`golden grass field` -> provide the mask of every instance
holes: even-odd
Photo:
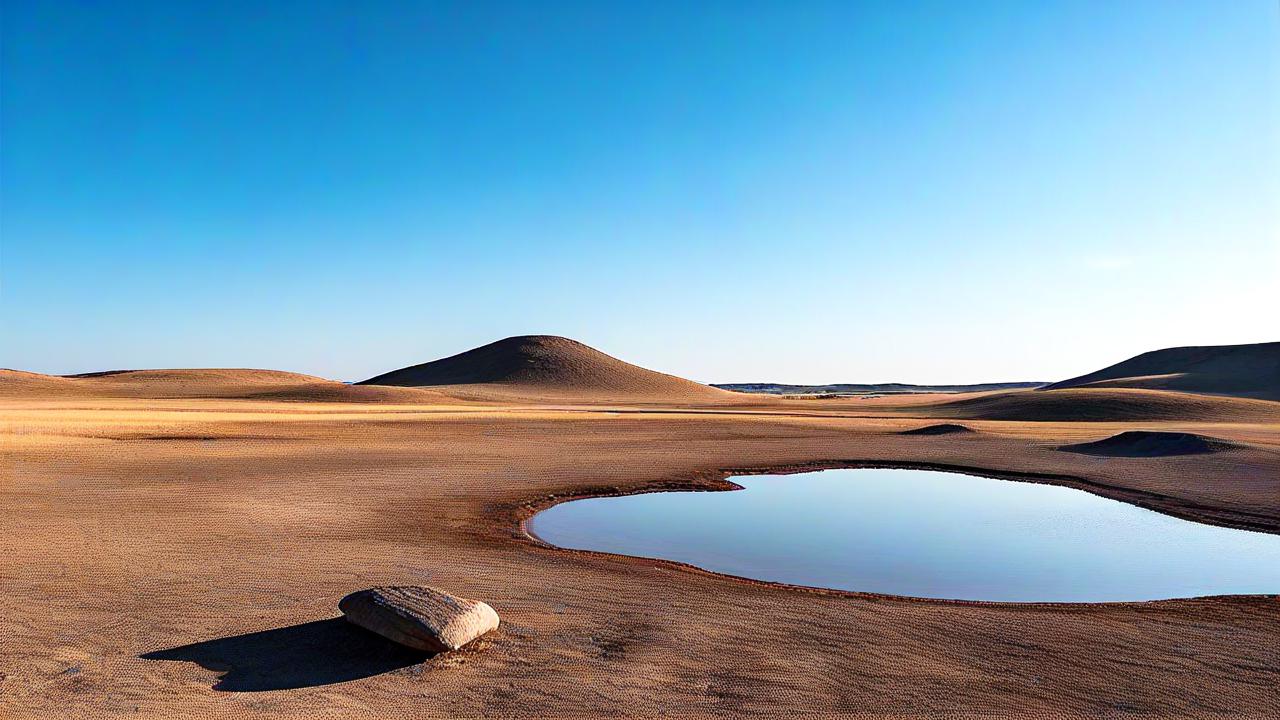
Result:
[[[416,717],[862,713],[868,715],[985,714],[1051,717],[1126,713],[1278,715],[1280,708],[1280,600],[1270,595],[1088,605],[964,603],[806,589],[742,580],[671,563],[551,548],[525,534],[522,523],[536,510],[567,498],[668,488],[724,489],[725,474],[878,464],[946,467],[1076,487],[1195,520],[1280,532],[1280,402],[1144,389],[1106,388],[815,400],[751,396],[706,389],[670,397],[648,380],[617,394],[531,378],[428,389],[345,385],[306,376],[256,371],[157,371],[64,379],[11,371],[0,377],[0,420],[4,425],[0,573],[0,710],[3,717]],[[503,618],[501,628],[457,653],[425,658],[354,634],[337,612],[337,600],[356,589],[382,584],[430,584],[491,604]],[[1056,449],[1134,429],[1194,432],[1235,443],[1216,453],[1170,457],[1092,457]],[[978,432],[935,436],[899,433],[938,422],[960,423]]]

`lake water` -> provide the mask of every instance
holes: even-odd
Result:
[[[721,573],[800,585],[923,597],[1003,601],[1127,601],[1208,595],[1280,592],[1280,535],[1228,529],[1183,520],[1068,488],[921,470],[861,469],[824,471],[800,475],[735,477],[744,491],[662,493],[571,501],[550,508],[532,518],[530,529],[542,540],[558,546],[680,561]]]

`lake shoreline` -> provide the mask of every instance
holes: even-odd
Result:
[[[1224,596],[1276,597],[1280,581],[1257,583],[1271,566],[1254,558],[1274,554],[1276,534],[1198,522],[1057,482],[1029,482],[989,472],[941,470],[879,463],[801,472],[795,484],[782,481],[796,472],[735,474],[712,487],[690,484],[558,498],[523,520],[522,530],[537,543],[562,550],[669,563],[744,581],[830,592],[931,601],[1050,605],[1139,603]],[[946,527],[964,528],[969,517],[984,517],[984,532],[954,531],[946,551],[929,541]],[[1124,564],[1155,564],[1167,569],[1141,582]],[[1147,532],[1160,538],[1161,551],[1135,552]],[[1264,585],[1220,591],[1185,592],[1192,586]],[[698,496],[733,492],[734,498],[714,504]],[[1204,563],[1221,553],[1235,559],[1233,564]],[[974,575],[957,574],[956,563],[972,563]],[[1039,541],[1042,532],[1063,533],[1053,544]],[[806,519],[803,525],[789,526],[785,515],[798,514]],[[1051,572],[1031,558],[1054,558]],[[749,483],[748,478],[777,478],[778,484]],[[825,539],[818,545],[794,540],[819,536]],[[1082,582],[1057,581],[1065,572]],[[735,489],[755,492],[750,498],[736,496]],[[618,502],[622,498],[647,498],[636,503]],[[876,505],[889,515],[864,511]],[[979,480],[972,486],[963,485],[965,476]],[[989,593],[1024,597],[980,597]],[[929,512],[927,525],[915,518]],[[1088,586],[1103,597],[1088,597]],[[988,567],[1005,568],[994,576]]]

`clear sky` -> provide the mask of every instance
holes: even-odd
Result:
[[[1275,0],[1075,2],[510,2],[4,2],[0,211],[3,329],[0,366],[55,373],[142,367],[266,367],[354,380],[519,333],[565,334],[638,364],[704,381],[935,382],[1062,379],[1159,347],[1280,340],[1280,8]]]

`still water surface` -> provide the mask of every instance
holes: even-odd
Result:
[[[661,493],[574,501],[555,506],[533,517],[530,528],[539,538],[558,546],[680,561],[722,573],[801,585],[924,597],[1005,601],[1122,601],[1223,594],[1280,592],[1280,535],[1221,528],[1183,520],[1067,488],[920,470],[861,469],[824,471],[799,475],[734,478],[745,491]]]

